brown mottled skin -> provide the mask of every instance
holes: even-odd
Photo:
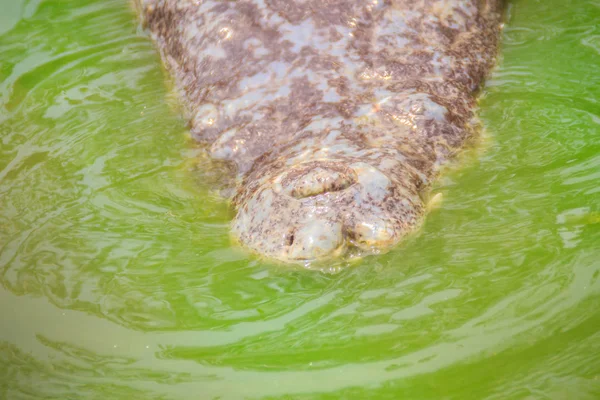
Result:
[[[138,9],[180,91],[194,137],[206,144],[212,158],[231,161],[237,166],[238,182],[232,201],[237,212],[231,231],[244,247],[268,257],[289,262],[304,262],[336,256],[353,249],[360,253],[385,251],[421,224],[425,210],[421,197],[443,163],[461,148],[474,133],[472,123],[477,91],[494,62],[498,44],[502,7],[502,0],[247,0],[233,1],[183,0],[137,0]]]

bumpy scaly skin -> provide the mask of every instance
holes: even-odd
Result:
[[[462,147],[473,132],[470,123],[475,105],[474,95],[494,61],[500,28],[501,0],[245,0],[235,1],[182,0],[138,0],[138,8],[181,92],[194,136],[209,146],[212,158],[233,161],[239,170],[239,183],[232,201],[237,211],[231,230],[243,245],[257,253],[288,262],[320,259],[345,252],[350,247],[371,251],[387,249],[421,224],[425,208],[419,195],[435,176],[440,164]]]

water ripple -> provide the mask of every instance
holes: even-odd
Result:
[[[188,398],[320,398],[328,394],[340,398],[474,398],[597,398],[599,377],[600,267],[597,241],[600,234],[598,108],[600,67],[596,61],[598,5],[594,2],[512,2],[500,65],[489,80],[481,101],[481,115],[488,137],[485,150],[473,149],[437,183],[435,190],[445,195],[441,209],[432,212],[423,228],[392,252],[357,262],[334,275],[267,264],[231,247],[227,230],[232,211],[215,193],[220,169],[210,170],[199,149],[185,140],[185,126],[177,110],[169,110],[167,85],[154,48],[137,27],[126,1],[70,1],[18,2],[18,19],[0,37],[0,241],[0,365],[0,397],[64,397],[76,393],[82,397],[179,399]]]

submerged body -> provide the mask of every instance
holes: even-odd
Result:
[[[181,94],[194,137],[207,144],[212,158],[234,162],[238,172],[238,181],[232,201],[237,212],[231,230],[240,243],[258,254],[284,261],[310,261],[338,255],[352,248],[368,253],[388,249],[421,224],[425,210],[421,196],[436,175],[440,165],[462,147],[475,132],[471,124],[476,103],[475,95],[495,59],[500,27],[501,0],[307,0],[294,2],[285,0],[209,1],[179,0],[138,0],[139,9]]]

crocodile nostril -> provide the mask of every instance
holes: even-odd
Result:
[[[285,190],[290,196],[299,199],[314,196],[325,193],[344,190],[357,182],[357,174],[351,169],[343,166],[322,164],[311,164],[296,168],[288,173],[282,183]]]
[[[293,240],[287,248],[287,255],[289,259],[298,260],[311,260],[318,259],[333,254],[343,248],[344,238],[341,222],[328,219],[311,219],[304,224],[295,231],[292,238]]]
[[[348,229],[346,233],[348,238],[352,243],[360,248],[368,249],[375,247],[386,247],[394,242],[397,238],[397,234],[393,226],[387,220],[373,216],[363,216],[363,220],[358,222],[352,227]]]
[[[291,233],[289,233],[286,238],[287,246],[291,246],[294,242],[295,236],[293,232]]]

